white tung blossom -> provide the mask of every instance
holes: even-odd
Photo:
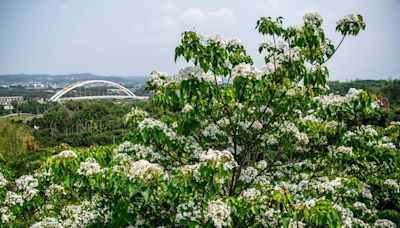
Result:
[[[55,218],[49,217],[42,219],[41,221],[37,222],[30,226],[30,228],[62,228],[63,226],[61,222]]]
[[[220,228],[229,224],[231,220],[230,216],[231,214],[231,210],[229,206],[227,204],[220,200],[214,200],[209,203],[205,215],[205,219],[207,220],[211,220],[216,227]]]
[[[368,188],[364,188],[362,189],[361,189],[359,193],[362,197],[370,200],[373,199],[373,196],[371,192]]]
[[[135,107],[133,107],[129,113],[125,116],[125,123],[129,123],[130,120],[134,118],[143,118],[149,115],[148,114],[146,111],[145,111],[139,108]]]
[[[262,194],[261,193],[259,190],[258,190],[254,188],[248,188],[250,189],[245,189],[241,194],[242,197],[249,199],[254,199]]]
[[[353,212],[349,209],[341,206],[335,203],[333,207],[340,213],[342,220],[342,226],[351,228],[354,221],[354,216]]]
[[[326,55],[330,56],[334,53],[334,49],[332,49],[333,44],[332,40],[328,39],[329,38],[326,38],[324,43],[321,45],[321,49],[322,53],[326,54]]]
[[[216,166],[218,166],[222,165],[225,171],[226,170],[230,170],[238,166],[238,165],[233,156],[231,152],[227,150],[222,150],[224,151],[210,149],[206,151],[203,151],[200,155],[200,162],[216,161]]]
[[[105,220],[111,216],[111,214],[107,207],[102,207],[101,204],[102,198],[97,195],[88,200],[83,200],[80,204],[76,205],[69,205],[62,209],[61,214],[62,217],[65,218],[62,222],[62,227],[77,227],[82,228],[87,227],[97,221],[101,216]]]
[[[307,25],[317,26],[322,24],[323,20],[321,16],[318,12],[313,12],[315,13],[308,13],[303,16],[304,23]]]
[[[216,44],[223,48],[225,48],[227,44],[227,41],[223,39],[221,35],[219,34],[216,34],[206,37],[203,38],[204,42],[206,42],[208,44]]]
[[[39,184],[38,185],[38,180],[33,177],[34,176],[28,175],[23,175],[15,181],[16,185],[18,189],[23,191],[23,197],[27,199],[31,199],[35,196],[36,196],[38,192],[37,188]]]
[[[45,194],[48,198],[49,197],[57,193],[61,193],[65,194],[64,187],[60,185],[56,184],[52,184],[45,190]]]
[[[298,140],[298,144],[308,144],[309,140],[309,139],[306,133],[300,132],[296,125],[293,123],[289,121],[285,121],[282,125],[282,129],[280,129],[284,132],[289,133],[289,132],[294,134],[295,138]],[[278,124],[277,122],[276,124]]]
[[[114,149],[114,154],[115,152],[114,159],[121,161],[118,163],[123,164],[125,160],[129,160],[132,159],[125,153],[134,154],[136,158],[141,159],[145,159],[150,161],[161,160],[165,159],[166,158],[162,155],[154,151],[153,147],[149,147],[139,144],[134,144],[128,141],[124,142],[117,147],[119,148]],[[128,156],[129,158],[126,157]]]
[[[349,103],[359,98],[360,94],[364,92],[363,91],[362,89],[358,90],[353,88],[350,88],[348,92],[345,96],[336,95],[334,94],[330,94],[326,96],[315,97],[314,100],[320,103],[321,103],[322,107],[335,106],[340,106],[345,103]]]
[[[239,47],[243,46],[243,45],[240,39],[236,38],[233,38],[227,42],[227,46],[230,47]]]
[[[192,175],[197,182],[200,182],[202,180],[200,174],[199,170],[200,166],[200,164],[193,164],[191,165],[185,165],[180,168],[181,172],[185,175]]]
[[[365,203],[360,202],[356,201],[358,202],[353,203],[353,207],[357,209],[362,211],[364,213],[369,213],[367,214],[371,213],[371,210],[367,208],[367,205],[366,207]]]
[[[70,150],[65,150],[63,151],[58,154],[53,156],[55,158],[76,158],[78,157],[76,153],[74,151]]]
[[[155,88],[162,87],[165,85],[166,81],[165,81],[168,76],[165,72],[153,71],[150,74],[150,80],[149,78],[148,83],[152,86],[157,87]]]
[[[80,175],[87,176],[91,176],[103,172],[103,170],[101,167],[94,158],[87,158],[85,162],[81,162],[80,164],[80,168],[76,172]]]
[[[268,63],[264,66],[261,68],[262,73],[266,75],[270,75],[275,73],[276,67],[277,69],[279,65],[275,66],[274,64],[270,62],[271,63]]]
[[[138,124],[138,128],[141,130],[146,129],[153,129],[158,128],[162,130],[166,127],[166,124],[158,120],[151,118],[145,118]]]
[[[193,109],[194,109],[192,105],[186,104],[182,109],[182,113],[187,113],[193,111]]]
[[[389,179],[385,180],[384,184],[385,184],[395,191],[396,193],[400,193],[400,187],[397,180],[393,179]]]
[[[234,78],[239,77],[252,78],[256,78],[257,80],[261,79],[262,74],[263,75],[262,71],[258,69],[254,66],[250,64],[242,63],[240,63],[240,64],[234,67],[232,71],[232,77]]]
[[[377,136],[378,136],[378,132],[370,125],[362,125],[358,128],[357,133],[360,134],[365,134],[372,137]]]
[[[322,120],[316,117],[312,114],[311,115],[303,116],[305,117],[300,117],[300,121],[303,122],[311,122],[318,123],[322,122]]]
[[[216,124],[212,123],[211,123],[204,128],[202,132],[203,136],[213,138],[211,139],[216,139],[218,135],[225,135],[226,133],[219,128]]]
[[[378,219],[378,221],[377,219],[373,225],[373,227],[380,228],[397,228],[397,225],[393,222],[387,219]]]
[[[176,82],[180,82],[185,80],[194,79],[199,79],[204,80],[210,82],[215,82],[220,83],[223,79],[219,76],[214,75],[211,71],[205,72],[200,68],[195,66],[189,66],[180,70],[178,74],[172,77],[168,78],[169,81]]]
[[[276,46],[273,41],[272,41],[268,39],[269,40],[265,40],[265,41],[259,44],[260,48],[267,49],[268,51],[276,49]]]
[[[7,185],[8,181],[7,180],[1,172],[0,175],[0,188],[5,187]]]
[[[239,178],[239,180],[245,183],[250,183],[255,179],[258,174],[258,170],[253,167],[245,167],[247,168],[243,169],[241,174]],[[260,168],[261,170],[263,169],[261,168]]]
[[[151,163],[145,160],[140,160],[132,163],[130,168],[128,172],[126,173],[127,177],[131,180],[137,179],[145,181],[148,181],[153,179],[157,177],[166,177],[166,173],[165,173],[163,168],[160,165]]]
[[[180,223],[182,221],[198,221],[200,220],[202,215],[201,212],[201,208],[200,206],[195,204],[194,201],[190,200],[190,201],[178,205],[177,208],[177,212],[176,217],[175,219],[177,223]]]
[[[17,194],[16,193],[11,191],[7,191],[6,196],[4,203],[7,205],[13,205],[11,206],[20,205],[22,207],[24,203],[24,200],[22,196]]]
[[[6,224],[15,219],[15,218],[14,214],[10,211],[8,207],[4,206],[6,207],[1,207],[0,210],[0,215],[1,215],[0,219],[3,224]]]
[[[347,15],[346,16],[338,21],[337,22],[337,26],[343,29],[346,26],[348,26],[350,31],[354,29],[359,27],[361,25],[362,19],[361,21],[361,16],[357,14],[353,13]]]
[[[353,155],[353,148],[351,147],[340,146],[334,149],[332,149],[332,153],[335,154],[339,153],[342,154]]]

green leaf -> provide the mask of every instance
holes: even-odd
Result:
[[[151,190],[152,189],[148,188],[142,192],[141,193],[144,198],[145,201],[148,202],[152,193],[151,194]]]

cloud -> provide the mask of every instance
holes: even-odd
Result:
[[[205,24],[205,16],[203,12],[200,9],[196,8],[188,8],[190,9],[186,9],[180,17],[180,19],[181,21],[189,24],[194,23],[192,24],[203,25]]]
[[[183,12],[179,18],[180,22],[185,25],[197,27],[198,26],[203,27],[203,26],[207,27],[208,26],[218,24],[223,24],[221,25],[227,24],[233,21],[235,16],[234,17],[234,13],[231,9],[225,8],[218,9],[214,11],[208,13],[204,13],[201,9],[197,8],[188,8]]]
[[[170,2],[166,2],[161,5],[162,14],[158,17],[141,24],[134,24],[128,29],[135,34],[135,40],[148,43],[167,42],[176,42],[176,38],[178,37],[182,30],[196,28],[207,32],[221,25],[226,25],[232,22],[235,17],[234,12],[230,9],[226,8],[222,8],[206,13],[198,8],[187,8],[180,13],[176,11],[175,6]]]

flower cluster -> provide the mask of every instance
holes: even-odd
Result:
[[[64,194],[65,196],[65,191],[63,186],[57,184],[53,184],[49,186],[45,191],[45,195],[48,197],[49,197],[55,194],[60,193]]]
[[[256,78],[257,80],[261,79],[262,75],[263,75],[261,70],[258,69],[254,66],[250,64],[241,63],[233,68],[232,73],[232,77],[234,78],[239,77],[252,78]]]
[[[148,115],[147,112],[139,108],[135,107],[125,116],[125,123],[129,123],[129,121],[133,120],[133,121],[137,119],[142,119]]]
[[[351,155],[349,156],[353,155],[353,148],[351,147],[340,146],[334,149],[332,149],[332,153],[333,155],[338,154],[340,154]]]
[[[115,154],[114,159],[118,160],[119,158],[123,158],[125,153],[127,153],[138,159],[145,159],[151,161],[159,160],[163,160],[165,158],[159,153],[155,152],[153,148],[151,147],[147,147],[140,144],[134,144],[128,141],[124,141],[126,142],[121,143],[114,151]]]
[[[9,207],[4,207],[0,208],[0,216],[1,214],[0,221],[5,224],[6,224],[10,222],[15,219],[15,215],[9,210]]]
[[[231,220],[230,216],[231,214],[231,210],[229,206],[224,202],[220,200],[215,200],[210,202],[209,202],[205,215],[205,219],[207,220],[211,220],[213,223],[215,227],[220,228],[229,224]]]
[[[222,38],[220,34],[216,34],[206,37],[203,38],[205,42],[209,45],[212,44],[216,44],[222,48],[225,48],[227,44],[227,41]]]
[[[80,168],[76,172],[80,175],[87,176],[91,176],[96,174],[101,173],[104,171],[94,158],[87,158],[85,162],[81,162],[80,164]]]
[[[182,113],[187,113],[193,111],[193,106],[188,104],[186,104],[182,109]]]
[[[8,181],[7,180],[1,172],[0,175],[0,188],[5,187],[7,185]]]
[[[250,199],[254,199],[262,194],[261,193],[259,190],[258,190],[254,188],[248,188],[250,189],[245,189],[241,194],[242,197]]]
[[[103,217],[105,221],[110,216],[110,212],[108,207],[101,207],[102,198],[98,195],[94,195],[91,200],[83,200],[80,204],[76,205],[70,205],[62,209],[60,215],[64,218],[62,222],[62,227],[87,227],[96,222],[99,218]]]
[[[202,132],[203,136],[208,137],[210,137],[212,139],[216,139],[218,135],[225,135],[225,132],[220,129],[216,124],[212,123],[211,123],[204,128]]]
[[[130,168],[128,172],[126,173],[127,177],[131,180],[136,180],[136,179],[144,181],[150,181],[156,178],[161,177],[167,177],[166,173],[165,173],[163,168],[157,164],[154,164],[149,162],[145,160],[140,160],[132,163]]]
[[[274,73],[276,69],[276,66],[272,63],[267,63],[266,65],[261,68],[261,72],[262,71],[264,75],[270,75]]]
[[[314,98],[316,101],[321,103],[322,107],[336,106],[340,106],[344,103],[349,103],[357,99],[358,99],[359,95],[363,92],[363,90],[359,90],[352,88],[351,88],[345,96],[343,96],[332,94],[326,95],[328,96],[316,97]]]
[[[181,167],[180,166],[180,171],[181,171],[183,175],[189,175],[193,176],[196,181],[199,182],[201,181],[201,178],[199,170],[200,166],[200,164],[194,164],[190,165],[185,165]]]
[[[293,123],[289,121],[285,121],[282,125],[282,130],[283,132],[290,133],[294,134],[294,135],[298,141],[298,144],[308,144],[309,140],[309,139],[306,133],[300,132],[296,125]]]
[[[201,207],[198,205],[196,205],[194,201],[190,200],[190,201],[178,205],[177,208],[177,213],[175,219],[175,220],[178,224],[182,221],[198,221],[201,219],[202,213]]]
[[[155,129],[157,128],[163,130],[166,126],[166,124],[158,120],[151,118],[145,118],[138,124],[138,128],[141,130],[146,129]]]
[[[400,193],[400,187],[398,183],[399,182],[393,179],[388,179],[386,180],[385,180],[384,184],[386,184],[390,188],[394,190],[394,192],[399,193]]]
[[[53,156],[55,158],[77,158],[77,154],[74,151],[70,150],[65,150],[63,151],[58,154]]]
[[[219,76],[215,76],[212,72],[208,71],[209,72],[204,72],[202,69],[195,66],[190,66],[184,68],[180,70],[178,74],[167,79],[171,82],[180,82],[186,80],[193,79],[206,80],[204,81],[215,82],[216,79],[218,84],[219,83],[223,80]]]
[[[23,196],[19,195],[14,192],[10,191],[7,191],[6,196],[4,203],[7,205],[20,205],[22,207],[24,203],[24,201]]]
[[[167,77],[169,76],[164,72],[154,71],[150,73],[150,79],[148,80],[148,84],[153,87],[158,88],[164,87],[166,78]]]
[[[359,30],[365,28],[365,24],[363,20],[362,16],[354,13],[353,13],[346,15],[346,16],[337,22],[337,26],[336,29],[342,33],[344,35],[345,35],[349,34],[354,35],[358,34]]]
[[[240,39],[236,38],[233,38],[227,42],[227,46],[230,47],[239,47],[243,46],[242,41]]]
[[[378,219],[378,221],[377,219],[373,225],[373,227],[395,228],[398,226],[393,222],[387,219]]]
[[[42,220],[32,225],[31,228],[41,228],[45,227],[54,228],[62,228],[63,226],[58,219],[51,217],[47,217]]]
[[[16,185],[18,189],[23,191],[23,194],[22,194],[25,199],[31,199],[35,196],[36,196],[38,192],[37,188],[39,184],[37,179],[30,175],[23,175],[15,181]]]
[[[318,26],[322,25],[323,20],[321,16],[318,12],[313,12],[315,13],[308,13],[303,16],[303,20],[306,26],[307,25],[314,26],[318,27]]]
[[[232,153],[227,150],[222,150],[224,151],[210,149],[200,154],[200,162],[204,162],[205,163],[215,161],[217,167],[221,165],[223,166],[224,170],[230,170],[238,166],[238,165],[233,156]]]

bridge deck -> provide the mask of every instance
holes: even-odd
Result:
[[[104,99],[137,99],[144,100],[149,98],[146,96],[138,96],[134,97],[130,96],[124,96],[112,95],[109,95],[105,96],[90,96],[72,97],[62,97],[57,100],[87,100]]]

